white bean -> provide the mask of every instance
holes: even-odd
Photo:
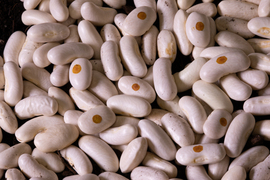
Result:
[[[104,69],[102,63],[100,59],[91,59],[90,61],[92,65],[93,69],[94,70],[98,71],[103,74],[105,75]]]
[[[88,59],[84,58],[77,58],[71,63],[69,71],[69,80],[72,86],[76,89],[81,90],[85,90],[90,86],[92,79],[92,65]]]
[[[220,161],[225,157],[226,153],[225,149],[223,144],[209,143],[207,144],[199,144],[187,146],[183,147],[178,150],[176,154],[176,158],[177,162],[183,165],[201,165],[215,163]]]
[[[153,71],[154,86],[157,94],[161,99],[166,100],[172,100],[176,97],[177,93],[177,88],[176,84],[172,75],[171,69],[172,63],[169,59],[165,58],[160,58],[156,60],[154,64]]]
[[[78,125],[81,131],[82,131],[87,134],[95,134],[99,133],[104,130],[105,130],[111,126],[115,121],[116,119],[115,115],[111,109],[109,107],[105,106],[98,106],[93,108],[92,108],[83,113],[78,119]]]
[[[269,150],[267,147],[263,146],[255,146],[243,152],[236,158],[230,163],[229,170],[235,167],[236,166],[240,166],[244,168],[246,172],[249,172],[251,168],[258,164],[258,163],[263,161],[269,154]]]
[[[57,46],[61,44],[59,43],[47,43],[42,45],[34,51],[33,56],[33,61],[36,66],[42,68],[44,68],[50,65],[51,63],[48,58],[47,55],[48,51],[52,48]]]
[[[222,31],[227,30],[240,35],[241,36],[246,39],[249,38],[251,38],[255,36],[248,28],[247,26],[248,22],[249,21],[237,18],[224,16],[220,16],[215,20],[217,29],[218,31]]]
[[[229,98],[217,85],[205,82],[206,81],[199,80],[194,83],[192,88],[194,93],[197,97],[201,99],[205,102],[213,109],[224,109],[231,113],[232,113],[233,109],[233,105],[230,99]]]
[[[157,38],[159,31],[156,27],[156,26],[153,25],[149,30],[145,32],[145,33],[142,37],[141,49],[141,53],[144,60],[147,65],[153,65],[156,59],[157,40]],[[148,70],[149,72],[149,69]]]
[[[247,40],[250,45],[252,46],[255,51],[255,52],[259,53],[263,53],[266,54],[270,53],[270,41],[269,39],[261,38],[252,38]]]
[[[175,82],[177,86],[177,91],[179,92],[183,92],[189,89],[191,89],[193,84],[200,79],[200,71],[202,67],[207,61],[205,58],[199,57],[195,59],[189,64],[189,65],[179,72],[177,72],[173,75],[174,77]]]
[[[67,0],[50,0],[49,9],[50,7],[50,12],[52,15],[57,21],[62,22],[68,19],[69,15],[69,11],[67,7]]]
[[[200,165],[196,166],[195,166],[190,165],[186,167],[185,172],[188,179],[197,179],[199,178],[205,180],[211,180],[211,179],[208,175],[204,167]]]
[[[164,171],[170,179],[171,178],[176,177],[178,172],[176,166],[169,162],[161,158],[150,152],[147,152],[142,162],[142,165],[145,166],[154,168],[158,170]]]
[[[80,38],[82,42],[91,46],[94,52],[94,56],[92,53],[93,58],[100,59],[100,50],[103,43],[103,41],[100,35],[93,24],[89,21],[85,20],[82,20],[78,25],[78,31]]]
[[[81,10],[80,12],[82,4],[86,2],[92,2],[99,6],[102,6],[103,5],[103,1],[101,0],[75,0],[77,1],[73,1],[69,6],[69,13],[72,18],[76,19],[80,19],[82,17],[81,14]]]
[[[240,166],[234,166],[234,167],[228,170],[224,175],[221,180],[232,180],[230,179],[235,178],[239,180],[245,180],[246,178],[246,172],[244,168]]]
[[[141,166],[139,166],[132,170],[132,171],[130,176],[132,180],[169,180],[169,178],[166,174],[166,173],[161,170],[156,169],[151,167]]]
[[[45,153],[41,151],[36,148],[35,149],[34,148],[31,155],[32,155],[36,161],[44,166],[48,169],[54,171],[55,173],[59,173],[63,171],[65,169],[65,165],[64,164],[57,154],[53,152],[49,153]]]
[[[31,62],[27,63],[26,63],[22,66],[21,71],[23,78],[26,78],[24,79],[28,80],[36,85],[42,89],[46,91],[48,91],[48,90],[52,85],[50,81],[50,73],[45,69],[38,67],[33,63],[29,63]]]
[[[122,145],[130,143],[132,140],[136,138],[138,134],[138,127],[130,124],[126,124],[121,126],[116,127],[112,127],[105,130],[99,133],[99,137],[107,143],[111,145]]]
[[[119,169],[119,161],[115,153],[111,147],[106,143],[100,139],[96,137],[88,135],[87,135],[80,138],[78,143],[80,148],[95,161],[100,168],[106,171],[115,172]]]
[[[37,7],[41,1],[42,0],[24,0],[23,3],[23,5],[26,10],[31,9],[33,9]]]
[[[205,134],[209,137],[213,139],[218,139],[224,136],[232,120],[232,117],[230,113],[225,110],[221,109],[217,109],[213,111],[212,112],[207,118],[203,126],[203,130]]]
[[[56,126],[51,126],[47,129],[37,134],[34,139],[34,143],[36,147],[37,148],[41,151],[46,152],[54,152],[54,151],[63,149],[68,146],[75,142],[79,136],[79,132],[76,126],[75,126],[71,124],[67,124],[63,123],[64,124],[59,124]]]
[[[221,46],[236,48],[243,50],[248,56],[250,53],[254,53],[254,49],[252,47],[244,38],[239,35],[229,31],[220,31],[220,32],[216,34],[215,39],[217,43]]]
[[[220,180],[225,173],[226,173],[230,162],[230,158],[226,155],[222,160],[216,163],[209,164],[208,167],[208,175],[214,180]]]
[[[60,151],[62,157],[68,161],[68,162],[79,175],[81,176],[83,175],[92,173],[93,169],[93,168],[92,164],[90,160],[83,151],[79,148],[73,145],[71,145],[61,150]]]
[[[157,98],[156,100],[158,105],[159,105],[159,107],[170,112],[172,112],[178,115],[179,115],[185,119],[186,119],[186,117],[182,110],[181,109],[179,105],[179,99],[180,99],[177,95],[173,100],[169,101],[165,101],[158,97]]]
[[[157,10],[159,22],[159,29],[160,31],[164,29],[166,29],[172,31],[173,29],[174,17],[178,9],[177,4],[175,0],[161,0],[157,1]]]
[[[138,124],[139,132],[141,136],[147,138],[148,145],[151,151],[152,151],[157,155],[162,158],[169,161],[175,159],[176,149],[176,148],[173,142],[163,129],[161,129],[158,125],[153,122],[149,120],[143,119],[145,120],[140,120],[140,122]]]
[[[186,10],[187,13],[190,14],[193,12],[197,12],[201,14],[203,14],[209,17],[215,17],[217,13],[217,9],[215,4],[213,3],[208,2],[204,3],[200,3],[193,6]]]
[[[102,26],[109,23],[113,23],[114,19],[114,17],[117,13],[117,11],[115,9],[107,7],[101,7],[92,2],[85,2],[81,7],[81,14],[84,19],[89,21],[95,26]]]
[[[58,105],[58,111],[60,115],[64,116],[65,112],[69,110],[74,110],[75,108],[74,104],[72,100],[65,91],[59,88],[55,87],[50,87],[48,91],[48,96],[52,97],[53,98],[57,101]]]
[[[120,169],[122,173],[126,173],[130,172],[140,164],[143,160],[146,154],[148,146],[147,139],[142,137],[139,137],[131,141],[122,153],[120,159]]]
[[[72,87],[69,90],[69,94],[78,108],[84,111],[86,111],[90,109],[100,105],[104,105],[105,104],[89,91],[87,90],[78,90]]]
[[[144,118],[150,120],[156,123],[157,125],[162,126],[161,119],[165,114],[169,113],[168,111],[161,109],[152,109],[150,114]]]
[[[189,8],[195,3],[195,0],[177,0],[177,2],[179,9],[187,10]]]
[[[99,176],[100,180],[128,180],[128,179],[121,175],[117,173],[111,172],[103,172],[99,174]]]
[[[73,179],[78,180],[100,180],[98,176],[94,174],[87,174],[83,175],[79,176],[81,175],[74,175],[65,177],[63,180],[75,180]]]
[[[135,6],[135,7],[146,6],[150,7],[156,11],[157,9],[157,5],[155,0],[147,0],[149,1],[141,0],[135,0],[133,1]]]
[[[250,85],[245,82],[244,82],[238,78],[239,77],[235,74],[228,74],[230,75],[223,76],[220,80],[220,86],[229,97],[234,100],[239,101],[244,101],[248,99],[251,95],[252,93],[252,89]]]
[[[270,2],[267,0],[261,0],[259,3],[258,9],[258,13],[259,17],[269,17],[270,15],[270,8],[269,10]]]
[[[247,26],[250,31],[256,35],[264,38],[269,38],[270,36],[270,19],[269,21],[268,17],[257,17],[252,19],[248,22]]]
[[[263,139],[267,141],[270,140],[270,137],[268,133],[269,132],[270,124],[270,120],[262,120],[255,123],[254,131],[253,129],[252,133],[254,135],[256,135],[257,134],[263,137]]]
[[[249,113],[243,112],[242,112],[233,119],[226,133],[224,140],[224,144],[226,152],[228,156],[233,158],[239,156],[243,149],[246,143],[249,136],[254,128],[255,124],[255,119],[253,115]]]
[[[49,170],[42,165],[37,162],[31,155],[27,154],[22,154],[24,155],[21,155],[18,161],[19,166],[22,172],[29,178],[38,177],[46,179],[56,180],[58,179],[57,175],[53,171]]]
[[[11,35],[8,39],[5,46],[3,53],[3,55],[5,62],[12,61],[17,64],[18,64],[18,62],[19,54],[24,44],[26,39],[26,35],[21,31],[15,31],[15,32],[11,34]]]
[[[21,18],[23,23],[28,26],[37,24],[46,23],[56,23],[56,21],[52,15],[46,12],[38,10],[30,9],[32,10],[27,10],[22,13]]]
[[[266,72],[260,70],[252,69],[248,69],[244,71],[242,71],[237,73],[237,76],[243,81],[248,84],[252,87],[252,90],[259,90],[265,88],[269,82],[269,78]]]
[[[27,33],[27,37],[31,40],[35,42],[40,42],[38,43],[47,42],[53,42],[60,41],[65,39],[69,36],[70,32],[69,28],[66,26],[59,23],[44,23],[40,24],[34,25],[28,29]]]
[[[93,69],[92,75],[93,73],[92,80],[92,81],[89,87],[88,86],[88,90],[101,100],[101,101],[105,103],[109,98],[113,96],[118,94],[118,92],[114,84],[103,74],[98,71],[94,70]]]
[[[43,131],[45,131],[51,127],[49,126],[55,126],[59,124],[63,124],[64,123],[63,118],[62,116],[57,115],[55,116],[50,116],[52,117],[46,116],[42,116],[34,118],[28,121],[21,126],[16,130],[15,135],[16,139],[20,142],[28,142],[34,139],[37,133],[39,133]]]
[[[111,24],[105,24],[100,31],[100,34],[104,42],[107,41],[113,41],[117,44],[119,44],[119,42],[121,38],[120,32],[119,31],[115,25]]]
[[[251,53],[249,56],[249,57],[251,61],[250,67],[256,69],[262,70],[266,72],[268,74],[270,74],[269,68],[266,68],[269,66],[270,62],[270,56],[267,55],[262,53]]]
[[[145,99],[150,103],[151,103],[155,100],[156,96],[156,94],[154,90],[151,85],[150,85],[145,81],[139,78],[132,76],[124,76],[120,78],[118,82],[118,87],[124,94],[137,96],[141,97]]]
[[[37,49],[43,44],[30,40],[27,36],[23,46],[19,54],[18,63],[20,67],[21,65],[21,67],[26,63],[33,62],[33,55],[36,49]]]
[[[69,82],[69,70],[70,64],[66,64],[64,65],[54,65],[52,73],[50,75],[50,81],[54,86],[59,87],[63,86]]]
[[[78,26],[73,24],[71,25],[68,26],[68,27],[70,31],[70,33],[68,37],[64,40],[64,43],[73,42],[79,42],[80,40],[80,38],[78,32]]]
[[[186,33],[189,40],[193,45],[198,47],[205,48],[209,44],[210,40],[210,23],[208,17],[204,15],[197,12],[193,12],[187,17],[186,24]]]
[[[146,100],[140,97],[135,96],[131,95],[127,95],[121,94],[123,95],[117,95],[110,97],[107,101],[107,106],[113,110],[115,114],[127,115],[135,117],[143,117],[149,115],[151,111],[151,107],[150,103]]]
[[[157,16],[155,11],[150,7],[145,6],[141,6],[136,8],[129,13],[125,19],[122,26],[123,30],[124,31],[129,34],[133,36],[139,36],[143,35],[146,31],[150,29],[153,24],[156,20]]]
[[[261,180],[266,180],[270,178],[270,168],[269,170],[270,162],[270,155],[268,155],[263,161],[259,163],[250,170],[249,174],[249,178],[252,180],[260,179]]]
[[[198,100],[191,96],[184,96],[180,98],[179,103],[180,108],[184,113],[187,118],[189,123],[191,126],[191,127],[195,133],[202,134],[203,132],[203,125],[205,122],[207,118],[207,116],[205,111],[203,107]]]
[[[224,16],[234,17],[236,18],[243,19],[248,21],[253,18],[258,16],[258,5],[251,3],[239,1],[222,1],[218,4],[217,8],[219,15]],[[242,10],[239,10],[240,9]]]
[[[142,59],[141,53],[140,53],[138,44],[133,36],[126,35],[122,37],[120,41],[120,57],[121,55],[123,65],[129,73],[133,75],[133,76],[140,77],[140,78],[145,76],[147,72],[147,68],[143,58]]]
[[[33,96],[27,97],[19,101],[15,106],[14,110],[16,115],[19,119],[23,119],[32,118],[32,117],[41,115],[50,116],[54,115],[57,112],[58,108],[58,102],[53,98],[48,96],[40,95],[38,96]]]
[[[5,63],[3,67],[5,79],[4,99],[9,106],[15,106],[21,99],[23,95],[23,83],[22,74],[18,66],[15,62],[11,61],[9,61]]]
[[[50,13],[49,5],[50,1],[48,0],[41,0],[41,1],[38,7],[38,10]]]
[[[72,42],[68,43],[62,44],[53,48],[48,51],[47,56],[50,62],[56,65],[62,65],[67,64],[72,62],[77,58],[84,58],[89,59],[93,57],[94,52],[92,47],[87,44],[79,42]]]
[[[161,118],[162,128],[163,126],[165,130],[170,136],[180,147],[187,146],[194,144],[195,140],[195,137],[193,132],[190,126],[185,119],[184,119],[173,113],[167,113]]]
[[[111,7],[115,9],[121,9],[122,7],[122,6],[126,5],[126,0],[104,0],[105,3]]]
[[[3,169],[7,169],[14,168],[18,166],[18,161],[19,157],[23,154],[31,154],[32,150],[30,146],[28,144],[24,143],[21,143],[14,145],[8,148],[1,152],[0,153],[1,162],[0,163],[0,168]]]
[[[176,57],[177,53],[177,47],[175,38],[172,32],[169,30],[163,29],[165,30],[160,31],[157,38],[157,50],[159,58],[168,58],[173,63]]]
[[[221,46],[215,46],[211,47],[208,47],[203,50],[200,55],[202,57],[208,59],[212,59],[212,58],[224,53],[238,51],[238,52],[241,51],[242,53],[242,50],[236,48]]]
[[[119,80],[123,74],[123,67],[121,63],[121,60],[119,56],[119,48],[116,42],[112,41],[107,41],[102,44],[100,52],[101,54],[101,61],[106,75],[110,80],[115,81]]]
[[[175,15],[174,20],[173,30],[175,37],[175,38],[178,48],[182,54],[187,56],[188,55],[190,54],[193,48],[193,45],[189,40],[186,33],[186,28],[185,28],[187,17],[188,19],[188,13],[182,9],[179,9]]]
[[[266,96],[259,96],[253,97],[249,99],[244,102],[243,108],[245,112],[248,112],[254,115],[269,115],[270,113],[269,108],[268,110],[268,105],[270,102],[270,96],[268,95]]]
[[[15,168],[10,168],[12,169],[8,169],[5,174],[5,178],[8,180],[14,180],[18,179],[22,180],[26,180],[26,179],[22,172],[19,170]]]
[[[0,119],[0,125],[3,130],[11,134],[14,134],[18,127],[18,122],[16,117],[13,111],[10,106],[5,103],[4,101],[0,101],[0,112],[1,110]]]

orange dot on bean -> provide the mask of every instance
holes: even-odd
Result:
[[[101,122],[102,121],[102,117],[99,115],[94,115],[92,118],[93,122],[97,124]]]
[[[132,89],[135,91],[138,91],[140,89],[140,85],[139,85],[136,83],[132,85]]]
[[[204,24],[201,22],[197,22],[196,25],[196,29],[199,31],[203,31],[204,29]]]
[[[73,66],[72,71],[74,74],[78,74],[81,70],[81,66],[78,64],[77,64]]]
[[[222,126],[226,126],[227,124],[227,120],[224,118],[220,118],[220,123]]]
[[[223,64],[227,61],[227,57],[225,56],[220,56],[222,57],[218,57],[216,61],[218,64]]]
[[[195,146],[193,148],[194,153],[195,152],[201,152],[203,150],[203,146],[199,145]]]
[[[142,20],[144,20],[147,16],[145,12],[139,12],[137,15],[138,18]]]

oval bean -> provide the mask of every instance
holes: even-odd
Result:
[[[133,139],[128,145],[122,153],[120,159],[120,169],[122,173],[126,173],[130,172],[140,164],[143,160],[146,154],[148,146],[147,139],[142,137],[138,137],[138,138]]]
[[[164,159],[169,161],[174,159],[175,158],[176,148],[173,142],[163,129],[161,129],[158,125],[151,121],[146,119],[142,120],[140,120],[139,124],[138,122],[139,133],[141,136],[147,138],[148,145],[151,151],[152,151],[160,157]]]
[[[95,161],[100,168],[106,171],[115,172],[119,169],[119,161],[115,153],[111,147],[106,143],[100,139],[96,137],[88,135],[87,135],[80,138],[78,144],[81,149]]]
[[[31,40],[35,42],[43,43],[46,42],[53,42],[60,41],[65,39],[69,36],[70,32],[69,28],[66,26],[59,23],[44,23],[40,24],[34,25],[28,29],[27,33],[27,37]]]
[[[224,140],[224,144],[226,152],[228,156],[233,158],[239,156],[242,151],[249,136],[254,128],[255,124],[255,119],[253,115],[249,113],[243,112],[239,114],[232,120],[232,121],[226,133]]]

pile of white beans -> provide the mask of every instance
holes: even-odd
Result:
[[[270,114],[270,0],[224,0],[215,4],[210,0],[204,0],[198,3],[193,0],[134,0],[135,9],[128,14],[118,12],[126,4],[126,0],[22,0],[25,10],[21,17],[24,24],[30,26],[26,33],[19,31],[14,32],[9,38],[4,49],[0,70],[0,129],[10,134],[14,134],[18,143],[11,147],[4,143],[0,143],[0,176],[10,180],[56,180],[65,168],[64,159],[78,175],[65,176],[64,180],[179,180],[183,178],[191,180],[245,180],[270,180],[270,158],[268,146],[259,145],[244,149],[250,135],[258,135],[266,141],[270,141],[270,120],[258,120],[254,118]],[[172,66],[181,59],[179,55],[184,56],[192,55],[194,60],[184,68],[176,72],[172,72]],[[232,102],[243,102],[243,107],[236,111]],[[101,169],[102,173],[93,174],[93,162]],[[190,95],[180,95],[190,90]],[[6,138],[0,133],[0,139]]]

